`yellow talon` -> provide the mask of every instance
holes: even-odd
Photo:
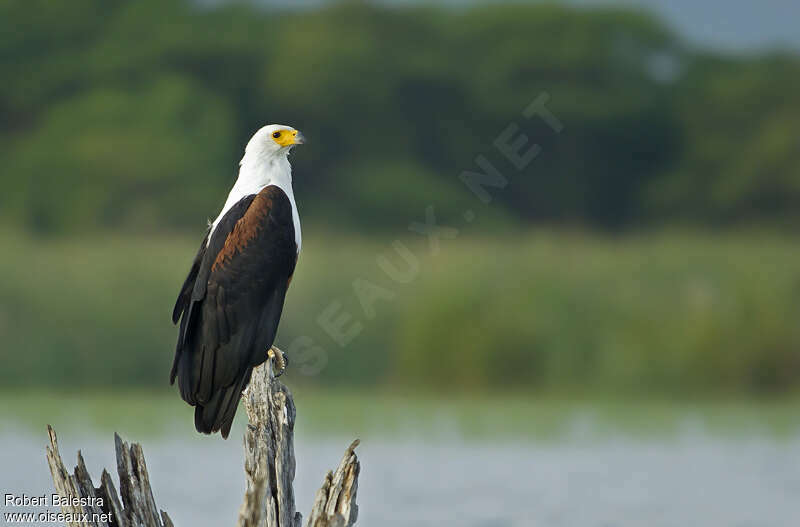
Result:
[[[287,357],[284,352],[277,347],[273,345],[268,351],[268,357],[274,361],[275,371],[275,378],[280,377],[284,372],[287,366],[288,362]]]

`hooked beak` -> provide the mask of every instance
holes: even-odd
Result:
[[[305,144],[306,141],[304,136],[301,131],[296,131],[293,140],[293,144]]]

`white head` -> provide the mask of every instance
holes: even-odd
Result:
[[[286,125],[271,124],[263,127],[256,132],[249,141],[245,149],[245,156],[243,160],[249,157],[262,160],[276,156],[285,158],[294,145],[303,144],[305,141],[303,134],[294,128]]]
[[[240,164],[239,175],[219,215],[213,222],[211,228],[213,232],[226,212],[245,196],[258,193],[267,185],[276,185],[284,191],[292,204],[295,233],[295,239],[299,250],[301,243],[299,218],[293,194],[291,169],[287,156],[294,145],[303,144],[305,139],[302,133],[290,126],[273,124],[262,127],[254,134],[245,147],[245,152]]]

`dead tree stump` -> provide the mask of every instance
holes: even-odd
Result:
[[[59,452],[56,433],[52,427],[48,425],[50,444],[47,448],[47,457],[56,490],[61,498],[68,498],[77,504],[62,505],[62,512],[69,515],[72,521],[67,521],[68,525],[76,527],[174,527],[167,513],[158,509],[153,496],[142,448],[139,444],[128,445],[115,433],[115,442],[117,461],[117,470],[120,481],[121,499],[108,472],[103,470],[100,487],[95,487],[86,468],[82,453],[78,451],[78,464],[71,476],[66,469]]]
[[[249,423],[244,436],[246,489],[237,524],[238,527],[302,527],[302,515],[295,510],[293,483],[296,465],[293,442],[296,411],[290,391],[272,375],[272,359],[253,370],[252,380],[244,396]],[[72,475],[66,470],[59,451],[56,432],[48,425],[50,444],[47,449],[47,457],[56,490],[62,498],[78,498],[75,505],[62,505],[62,512],[69,515],[68,525],[76,527],[174,527],[167,513],[156,507],[142,448],[136,443],[129,445],[115,433],[115,442],[120,489],[118,494],[111,476],[104,469],[99,487],[95,487],[86,468],[82,454],[78,451],[78,463]],[[348,448],[336,471],[328,473],[316,496],[306,527],[350,527],[356,522],[358,509],[356,499],[360,464],[354,450],[359,443],[357,439]]]

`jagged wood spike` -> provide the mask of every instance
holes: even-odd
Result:
[[[296,412],[291,392],[274,378],[272,359],[254,369],[250,385],[243,397],[249,421],[244,440],[247,487],[237,523],[239,527],[302,527],[302,515],[296,511],[293,484],[296,467],[294,451],[294,428]],[[60,455],[55,431],[48,425],[50,444],[47,448],[47,457],[56,490],[63,497],[103,497],[103,505],[82,507],[64,506],[62,512],[111,513],[111,522],[71,522],[70,527],[174,527],[167,513],[158,509],[153,494],[142,448],[138,443],[128,444],[115,434],[116,461],[119,478],[119,494],[108,471],[103,470],[100,487],[94,487],[81,452],[73,476],[66,470]],[[360,463],[354,449],[360,444],[357,439],[348,448],[336,470],[328,472],[317,494],[307,525],[311,527],[351,527],[359,516],[356,501]]]
[[[172,523],[167,514],[156,508],[141,446],[135,443],[130,447],[115,434],[117,465],[122,493],[122,501],[107,470],[103,470],[100,487],[95,487],[86,466],[82,453],[78,451],[78,463],[72,475],[66,470],[58,448],[57,436],[53,428],[48,425],[50,444],[47,448],[47,457],[56,490],[61,497],[80,498],[102,498],[104,504],[80,506],[66,505],[62,506],[62,512],[77,514],[88,514],[89,521],[77,521],[69,523],[70,527],[172,527]],[[111,513],[109,521],[101,520],[101,515]]]
[[[113,481],[108,471],[105,468],[102,473],[101,480],[100,493],[103,498],[107,508],[110,511],[117,527],[129,527],[130,524],[124,514],[123,508]]]
[[[355,524],[358,514],[358,509],[356,501],[360,463],[355,453],[355,449],[361,441],[355,440],[348,448],[335,472],[329,471],[324,480],[322,486],[317,493],[308,522],[306,527],[350,527]]]

